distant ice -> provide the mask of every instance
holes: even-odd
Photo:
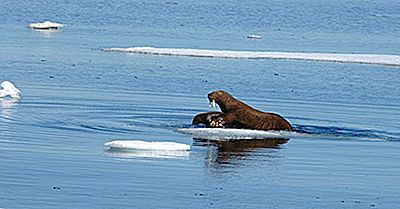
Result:
[[[179,150],[190,150],[190,145],[172,142],[149,142],[137,140],[115,140],[117,141],[113,141],[105,143],[104,145],[111,148],[118,149],[128,149],[147,150],[164,150],[168,151]]]
[[[3,81],[0,85],[1,89],[0,90],[0,98],[10,96],[12,98],[16,99],[20,99],[21,97],[21,91],[17,88],[15,86],[12,82],[8,81]]]
[[[247,36],[247,38],[252,39],[262,39],[262,36],[260,35],[251,34]]]
[[[63,27],[64,25],[60,23],[50,22],[51,21],[46,21],[44,22],[36,23],[32,23],[28,25],[29,28],[38,29],[46,30],[53,29],[58,29],[59,27]]]
[[[377,64],[383,65],[400,66],[400,55],[376,54],[347,54],[325,53],[307,53],[285,52],[274,52],[252,51],[238,51],[216,50],[191,49],[175,48],[165,48],[143,47],[132,47],[130,48],[105,48],[104,51],[109,52],[119,52],[130,53],[147,54],[158,55],[181,56],[199,57],[218,58],[226,58],[249,59],[287,59],[298,60],[321,61],[339,62],[348,63]]]

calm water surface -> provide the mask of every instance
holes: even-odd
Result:
[[[302,1],[184,1],[169,2],[165,1],[20,1],[2,0],[0,8],[0,80],[11,80],[23,91],[22,101],[0,99],[0,208],[249,208],[396,208],[400,203],[400,104],[399,68],[387,66],[279,60],[235,60],[137,55],[101,52],[101,48],[143,46],[246,50],[400,54],[400,15],[400,6],[397,1]],[[312,138],[293,138],[288,141],[274,140],[247,142],[214,143],[196,140],[173,130],[189,126],[192,118],[196,113],[208,111],[206,93],[223,88],[256,108],[266,111],[277,112],[288,118],[298,130],[313,133]],[[122,152],[106,150],[103,143],[116,140],[170,141],[192,144],[192,151],[164,155],[152,152]],[[30,30],[25,27],[29,22],[49,20],[65,23],[66,27],[56,33]],[[245,39],[247,34],[262,34],[263,39],[259,41]]]

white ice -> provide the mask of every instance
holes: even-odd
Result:
[[[252,35],[248,35],[247,38],[252,39],[262,39],[262,36],[260,35],[250,34]]]
[[[117,141],[113,141],[105,143],[104,145],[111,148],[118,149],[129,149],[148,150],[165,150],[169,151],[178,150],[190,150],[190,145],[172,142],[151,142],[136,140],[115,140]]]
[[[109,149],[104,152],[107,156],[111,157],[120,158],[167,158],[188,159],[190,155],[190,151],[184,150],[129,150],[113,149]]]
[[[0,85],[1,89],[0,90],[0,98],[9,96],[16,99],[20,99],[21,97],[21,91],[17,88],[15,86],[12,82],[8,81],[3,81]]]
[[[254,139],[279,138],[288,138],[296,136],[296,137],[300,137],[299,133],[283,131],[266,131],[258,130],[242,129],[208,128],[181,128],[176,130],[177,132],[190,135],[195,138],[207,139],[214,140],[228,140],[249,139],[247,140]]]
[[[279,52],[250,51],[237,51],[215,50],[192,49],[174,48],[165,48],[143,47],[132,47],[130,48],[105,48],[104,51],[111,52],[137,53],[142,54],[162,55],[177,56],[205,57],[214,58],[226,58],[249,59],[287,59],[298,60],[321,61],[341,62],[350,63],[377,64],[385,65],[400,66],[400,55],[376,54],[350,54],[328,53],[313,53]]]
[[[32,23],[28,25],[29,28],[38,29],[58,29],[59,27],[63,27],[64,25],[60,23],[50,22],[51,21],[46,21],[44,22],[36,23]]]
[[[307,138],[330,139],[344,139],[355,140],[378,141],[384,141],[385,139],[373,137],[343,136],[334,135],[330,134],[312,134],[295,132],[281,131],[272,131],[254,130],[246,129],[212,128],[182,128],[176,129],[176,133],[177,132],[189,135],[195,138],[213,140],[217,141],[236,140],[255,140],[260,139],[283,138],[287,139],[294,138]]]

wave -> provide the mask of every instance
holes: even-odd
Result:
[[[284,131],[264,131],[260,130],[238,129],[212,128],[179,128],[174,131],[181,133],[190,135],[194,138],[203,139],[218,141],[231,140],[246,140],[269,139],[279,139],[302,138],[327,139],[342,139],[357,140],[380,141],[400,141],[400,139],[386,134],[381,134],[377,132],[356,130],[352,131],[338,132],[326,132],[322,131],[317,133],[305,131],[292,132]]]
[[[324,61],[348,63],[375,64],[394,66],[400,66],[400,55],[376,54],[350,54],[328,53],[311,53],[289,52],[275,52],[253,51],[238,51],[216,50],[193,49],[175,48],[165,48],[143,47],[132,47],[130,48],[104,48],[103,51],[110,52],[117,52],[132,53],[145,54],[158,55],[179,56],[201,57],[216,58],[225,58],[248,59],[286,59],[297,60],[320,61]]]

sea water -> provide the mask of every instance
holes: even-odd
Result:
[[[240,51],[266,51],[285,52],[400,55],[400,6],[397,1],[342,0],[329,2],[320,0],[308,1],[297,0],[285,1],[135,1],[120,0],[40,1],[3,0],[0,4],[0,80],[11,80],[22,92],[22,100],[0,99],[0,208],[249,208],[396,208],[400,203],[400,142],[400,85],[399,67],[367,64],[265,59],[252,60],[163,56],[103,52],[104,48],[154,47]],[[287,140],[239,141],[216,143],[212,141],[194,139],[190,136],[175,131],[181,128],[189,128],[194,114],[209,111],[206,93],[220,89],[230,92],[235,97],[260,110],[279,113],[288,119],[298,131],[308,133],[307,138],[300,134]],[[103,144],[115,140],[135,140],[184,143],[192,145],[189,152],[122,151],[108,150]],[[60,30],[42,31],[27,29],[28,23],[47,21],[65,24]],[[262,35],[260,40],[246,39],[249,34]]]

